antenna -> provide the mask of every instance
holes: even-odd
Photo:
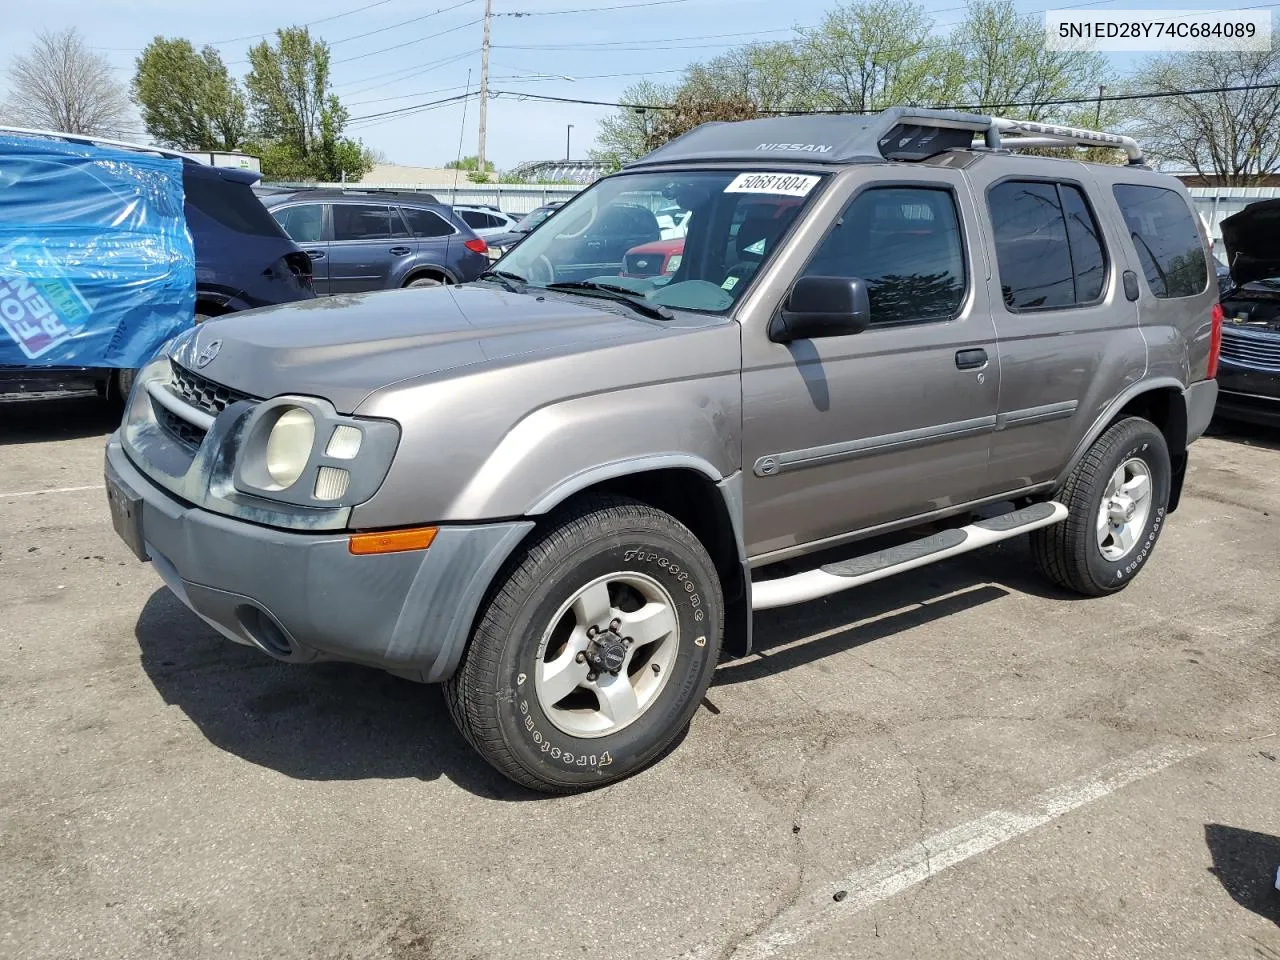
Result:
[[[458,177],[461,172],[461,163],[467,111],[467,104],[469,100],[469,84],[472,71],[468,68],[466,84],[464,91],[462,118],[460,128],[459,143],[455,165],[454,183],[451,193],[451,204],[455,204],[457,199],[456,194],[458,183]]]

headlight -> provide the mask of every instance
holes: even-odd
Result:
[[[399,424],[384,419],[360,418],[338,414],[330,403],[319,398],[289,395],[257,403],[234,431],[232,483],[236,491],[279,502],[308,507],[348,507],[372,498],[390,468],[400,436]]]
[[[266,471],[279,490],[288,488],[298,480],[309,461],[315,437],[315,422],[310,413],[299,407],[293,407],[284,412],[276,421],[269,434],[266,446]]]

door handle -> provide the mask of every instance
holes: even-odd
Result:
[[[325,258],[325,252],[318,250],[309,250],[305,251],[307,256],[313,261],[321,260]]]
[[[976,369],[984,367],[988,364],[988,355],[985,349],[979,348],[958,350],[955,356],[955,363],[957,368],[963,370]]]
[[[390,248],[389,253],[396,256],[401,256],[409,254],[411,252],[411,248],[404,246],[398,246]]]

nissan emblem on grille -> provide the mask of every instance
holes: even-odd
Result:
[[[202,368],[206,366],[214,360],[218,354],[223,341],[219,339],[215,339],[203,347],[198,354],[195,361],[197,367]]]

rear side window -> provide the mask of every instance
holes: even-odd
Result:
[[[476,211],[459,211],[459,214],[466,224],[474,229],[494,228],[501,225],[502,221],[492,215]]]
[[[1030,181],[1008,181],[995,185],[987,195],[996,248],[998,269],[1004,303],[1012,310],[1059,309],[1090,303],[1101,297],[1106,277],[1106,261],[1097,224],[1079,189],[1071,184]]]
[[[186,203],[214,221],[239,233],[258,236],[281,237],[283,232],[249,185],[226,180],[214,173],[199,173],[187,172],[183,179]]]
[[[334,204],[332,208],[334,239],[339,241],[346,240],[382,240],[391,238],[390,208],[386,206],[351,204]]]
[[[953,196],[945,189],[896,187],[866,189],[851,202],[806,269],[803,275],[860,278],[867,283],[873,325],[950,319],[959,312],[967,288],[961,231]],[[750,217],[739,230],[739,237],[750,228]]]
[[[1158,298],[1174,298],[1190,296],[1203,292],[1208,284],[1208,270],[1199,233],[1187,204],[1177,192],[1164,188],[1117,183],[1112,190],[1124,219],[1149,287]]]
[[[443,218],[432,211],[416,208],[403,207],[401,210],[414,236],[421,238],[433,238],[451,235],[455,232],[455,228]]]
[[[291,238],[300,243],[312,243],[322,240],[323,222],[323,206],[319,204],[304,204],[276,209],[273,213],[274,218]]]

